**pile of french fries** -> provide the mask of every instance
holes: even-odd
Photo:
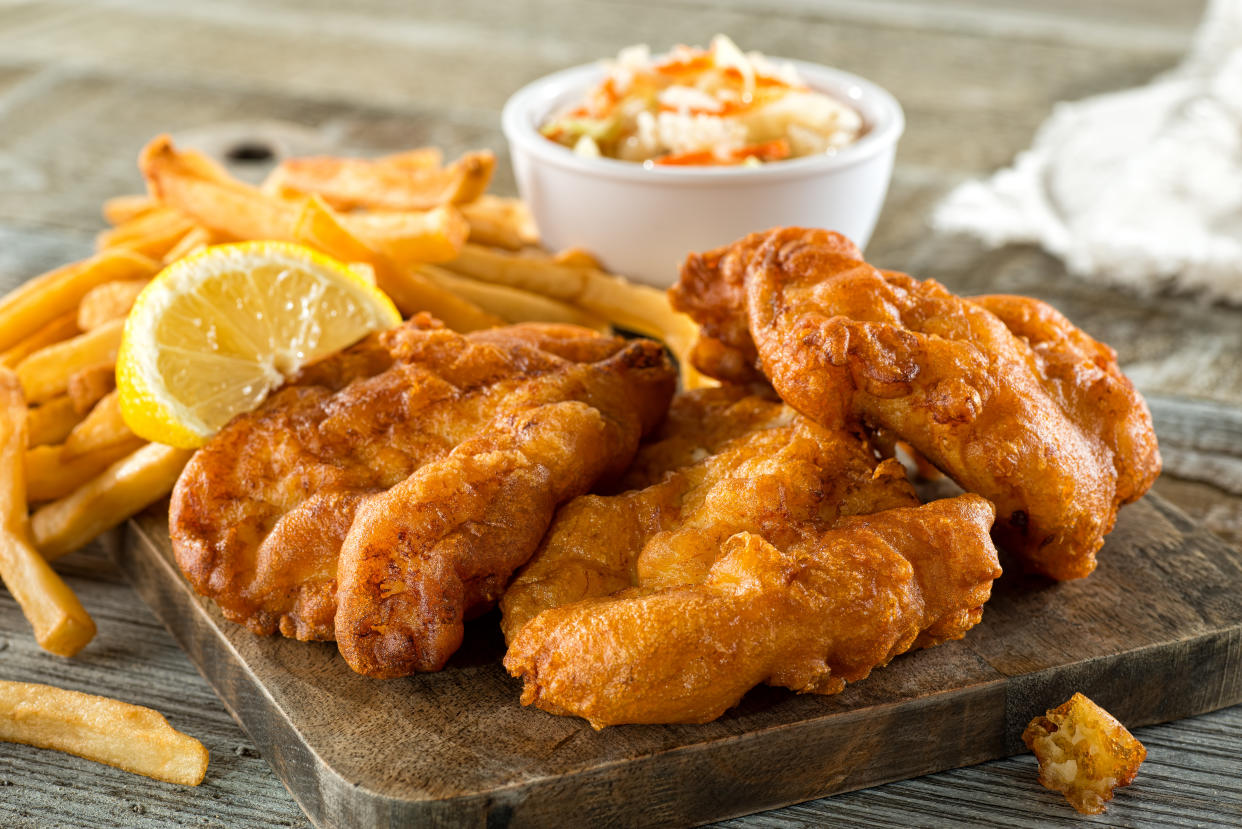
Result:
[[[460,332],[525,321],[566,322],[605,331],[614,326],[664,341],[682,365],[685,386],[703,383],[687,359],[697,331],[689,319],[672,311],[664,292],[605,273],[592,255],[576,249],[555,254],[543,251],[524,203],[486,193],[496,161],[490,152],[472,152],[446,165],[437,149],[420,149],[372,160],[324,157],[283,160],[260,188],[238,181],[204,154],[177,148],[163,135],[143,148],[138,162],[149,192],[109,199],[102,212],[112,227],[98,236],[98,254],[31,280],[0,301],[0,574],[25,614],[41,647],[63,656],[73,656],[92,639],[96,628],[78,600],[48,564],[168,495],[191,452],[141,440],[124,424],[115,387],[115,362],[126,316],[142,288],[165,266],[212,244],[253,240],[291,241],[314,248],[369,274],[406,316],[425,310]],[[60,748],[51,737],[0,730],[0,738]],[[90,746],[91,735],[65,720],[61,725]],[[0,685],[0,724],[9,693],[28,691]],[[74,751],[107,763],[111,754]],[[148,766],[134,762],[130,770],[149,774]]]

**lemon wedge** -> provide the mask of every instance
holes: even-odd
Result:
[[[149,440],[187,449],[200,446],[235,415],[253,409],[288,376],[310,362],[351,345],[369,333],[396,325],[402,318],[391,300],[357,271],[316,251],[294,244],[263,241],[214,246],[177,261],[160,272],[139,295],[126,321],[117,359],[117,382],[123,419],[136,434]]]

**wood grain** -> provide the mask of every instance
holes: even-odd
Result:
[[[495,106],[517,85],[552,68],[597,57],[640,39],[660,45],[726,30],[745,46],[841,66],[884,83],[904,102],[908,121],[889,198],[868,254],[887,266],[944,279],[977,290],[1020,286],[1050,300],[1122,351],[1123,362],[1152,400],[1167,466],[1155,489],[1207,529],[1242,546],[1242,500],[1214,467],[1242,455],[1242,446],[1195,450],[1195,436],[1242,403],[1237,350],[1242,313],[1181,298],[1136,299],[1068,277],[1058,262],[1026,247],[986,252],[970,241],[929,236],[925,217],[933,203],[959,181],[1006,164],[1025,147],[1055,102],[1139,84],[1177,63],[1204,3],[1147,0],[766,0],[529,0],[509,4],[475,0],[363,0],[345,5],[327,0],[221,0],[205,5],[156,0],[0,2],[0,289],[89,251],[102,199],[142,187],[133,162],[142,143],[160,130],[220,148],[228,138],[277,135],[291,152],[309,146],[360,153],[434,142],[453,152],[488,145],[508,164]],[[0,676],[42,680],[153,705],[208,744],[213,756],[206,783],[193,791],[156,783],[71,757],[0,743],[0,825],[7,827],[307,826],[305,817],[181,651],[97,549],[56,563],[101,625],[98,640],[70,662],[40,653],[12,600],[0,590]],[[728,826],[1242,826],[1242,707],[1189,719],[1138,730],[1150,753],[1139,779],[1098,818],[1078,818],[1058,796],[1037,786],[1029,754],[859,791],[728,822]],[[263,170],[237,165],[233,170],[253,181]],[[1187,404],[1162,413],[1157,397]],[[506,168],[498,184],[513,187]]]
[[[517,684],[498,665],[503,649],[494,614],[471,624],[465,645],[443,672],[380,683],[352,673],[329,644],[256,637],[224,619],[214,605],[194,594],[172,560],[165,513],[155,510],[132,523],[128,543],[116,548],[116,561],[251,736],[314,823],[325,827],[419,823],[510,825],[680,825],[727,817],[1021,752],[1020,732],[1030,718],[1080,690],[1133,726],[1176,719],[1242,702],[1242,676],[1230,668],[1242,659],[1242,556],[1162,500],[1151,496],[1123,510],[1091,579],[1061,584],[1015,574],[1000,579],[981,623],[965,640],[905,656],[835,697],[797,696],[775,689],[758,689],[718,721],[702,726],[618,727],[594,733],[584,722],[520,707]]]

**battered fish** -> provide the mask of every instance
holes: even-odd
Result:
[[[960,637],[978,621],[1000,567],[988,533],[995,513],[987,500],[971,495],[921,506],[898,463],[879,459],[860,437],[819,426],[782,404],[732,388],[696,390],[678,397],[655,442],[641,449],[626,483],[638,488],[613,496],[581,496],[561,509],[541,547],[501,599],[502,624],[509,646],[504,667],[525,681],[522,701],[559,714],[581,715],[597,727],[625,723],[705,722],[715,719],[761,681],[812,693],[834,693],[905,651]]]
[[[335,638],[351,668],[372,676],[387,677],[440,668],[461,642],[462,622],[493,604],[513,571],[532,554],[559,503],[588,491],[597,480],[622,475],[642,438],[663,417],[675,385],[675,373],[660,344],[605,336],[573,326],[526,324],[460,335],[420,317],[305,369],[255,411],[236,418],[192,458],[173,492],[170,525],[177,562],[197,591],[215,600],[226,617],[261,634],[281,633],[302,640]]]
[[[988,497],[998,507],[997,539],[1033,569],[1060,580],[1083,577],[1096,567],[1095,553],[1114,524],[1118,507],[1143,495],[1161,470],[1152,420],[1144,401],[1118,368],[1114,351],[1081,332],[1048,305],[1023,297],[959,298],[937,283],[872,268],[848,239],[829,231],[784,228],[750,236],[727,248],[689,257],[671,294],[674,305],[702,323],[703,342],[696,354],[701,371],[724,379],[748,382],[765,375],[785,402],[829,428],[868,426],[906,441],[965,489]]]

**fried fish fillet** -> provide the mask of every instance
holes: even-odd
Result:
[[[727,387],[680,394],[655,442],[641,449],[626,483],[637,488],[612,496],[584,495],[563,506],[542,544],[501,600],[503,630],[509,643],[504,667],[525,681],[522,701],[552,712],[584,717],[596,727],[625,723],[708,722],[738,702],[747,690],[762,682],[812,693],[835,693],[901,652],[960,637],[978,621],[1000,567],[988,533],[995,513],[987,500],[971,495],[921,506],[897,462],[878,459],[864,440],[843,431],[825,429],[779,403]]]
[[[297,639],[335,639],[352,668],[375,677],[438,669],[461,642],[462,622],[493,604],[511,574],[535,549],[559,503],[588,491],[597,479],[622,475],[644,434],[661,420],[675,385],[675,373],[661,346],[654,342],[607,337],[574,326],[529,324],[459,335],[422,316],[306,368],[258,408],[235,419],[193,457],[174,489],[169,524],[177,562],[197,591],[215,600],[226,617],[264,635],[279,632]]]
[[[984,495],[998,507],[997,539],[1033,569],[1060,580],[1083,577],[1096,567],[1095,553],[1114,524],[1118,507],[1141,496],[1158,476],[1161,462],[1149,412],[1143,399],[1119,370],[1114,352],[1075,327],[1048,305],[1026,297],[992,296],[970,300],[955,296],[939,284],[873,268],[848,239],[829,231],[783,228],[744,238],[730,247],[689,257],[671,294],[674,305],[701,323],[703,340],[696,352],[700,370],[723,379],[746,382],[765,375],[785,402],[829,428],[862,424],[904,440],[967,490]]]
[[[1146,756],[1146,748],[1113,716],[1085,695],[1076,692],[1064,703],[1031,720],[1022,734],[1022,740],[1038,759],[1040,784],[1051,790],[1061,792],[1073,807],[1081,814],[1103,814],[1116,788],[1131,785]]]

